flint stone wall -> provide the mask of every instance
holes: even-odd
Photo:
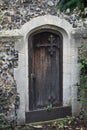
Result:
[[[87,9],[86,7],[82,13],[81,15],[81,10],[75,9],[71,14],[68,8],[66,11],[63,12],[63,13],[57,10],[56,6],[59,1],[60,0],[10,0],[12,1],[6,0],[0,0],[0,30],[6,30],[19,29],[26,23],[30,21],[31,21],[31,19],[41,16],[47,15],[51,15],[56,16],[61,18],[65,18],[74,28],[80,27],[79,28],[83,26],[83,27],[87,27],[87,20],[86,18],[84,19],[80,17],[82,14],[83,16],[87,14]]]
[[[2,31],[3,32],[0,32],[0,113],[3,114],[4,117],[8,120],[10,124],[17,120],[17,110],[19,107],[19,103],[20,105],[19,100],[20,100],[19,98],[19,94],[17,92],[17,86],[16,81],[14,77],[14,71],[18,66],[18,52],[15,48],[15,43],[19,38],[21,36],[17,36],[17,33],[15,37],[12,31],[10,36],[10,32],[8,33],[6,33]],[[1,103],[1,101],[2,101],[4,102]]]
[[[7,0],[3,1],[1,0],[0,5],[0,36],[0,67],[0,82],[1,82],[5,79],[8,84],[7,79],[12,82],[8,82],[12,85],[12,83],[16,82],[17,92],[19,93],[20,97],[20,105],[18,109],[17,110],[17,114],[18,124],[23,124],[25,121],[25,112],[29,112],[29,105],[28,78],[29,78],[28,71],[28,37],[29,37],[31,33],[40,29],[44,28],[48,29],[49,28],[53,30],[59,31],[63,36],[63,104],[64,106],[71,105],[72,107],[72,113],[75,114],[78,112],[81,106],[77,100],[77,88],[76,84],[79,80],[79,69],[77,64],[78,58],[78,49],[80,45],[81,47],[84,32],[86,33],[87,22],[86,19],[83,23],[82,19],[79,19],[79,12],[77,13],[72,14],[69,16],[67,12],[65,14],[57,11],[55,8],[56,4],[57,4],[58,0],[50,0],[52,1],[46,0],[27,0],[15,0],[9,1]],[[7,69],[4,76],[3,75],[3,66],[7,67]],[[12,67],[9,68],[9,64],[12,64]],[[4,57],[4,62],[3,60]]]
[[[55,30],[57,30],[61,32],[63,36],[63,105],[66,106],[71,105],[72,107],[72,111],[73,115],[78,113],[80,109],[81,106],[77,100],[77,88],[76,84],[79,80],[79,76],[78,59],[78,49],[81,45],[82,44],[84,35],[86,36],[86,28],[85,30],[81,29],[77,30],[78,29],[73,29],[70,24],[63,19],[61,19],[55,16],[48,15],[46,16],[42,16],[34,19],[30,22],[25,24],[22,28],[18,30],[4,31],[0,32],[0,47],[1,45],[0,54],[0,61],[1,65],[2,63],[4,64],[0,66],[0,78],[4,78],[1,81],[9,79],[7,80],[9,81],[5,83],[10,83],[11,85],[16,81],[17,92],[19,93],[20,99],[20,105],[18,109],[17,110],[17,118],[18,124],[24,124],[25,122],[25,112],[28,112],[29,110],[29,101],[28,82],[28,77],[29,79],[28,70],[28,38],[31,33],[42,28],[49,28]],[[3,75],[3,70],[4,66],[7,68],[5,77]],[[12,64],[12,67],[10,68],[9,64]],[[9,78],[6,77],[8,76]]]

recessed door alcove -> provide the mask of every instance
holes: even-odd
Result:
[[[18,93],[20,93],[20,106],[18,112],[18,123],[21,124],[28,122],[26,123],[38,121],[49,120],[63,117],[72,115],[70,114],[76,115],[79,111],[80,105],[77,100],[77,86],[75,86],[79,79],[79,72],[77,63],[78,55],[78,46],[80,46],[81,40],[79,37],[78,40],[73,37],[72,32],[74,33],[73,29],[71,24],[70,24],[64,19],[62,19],[56,16],[47,15],[45,16],[36,17],[24,25],[18,32],[18,35],[20,31],[23,37],[19,40],[19,41],[15,43],[15,47],[19,54],[18,68],[16,68],[14,72],[15,76],[15,81],[16,79]],[[51,106],[51,110],[48,110],[49,106]]]
[[[61,33],[60,32],[49,29],[43,29],[36,32],[35,32],[29,36],[29,44],[28,42],[29,50],[28,54],[29,56],[29,98],[29,112],[26,113],[26,121],[29,122],[45,120],[54,119],[61,117],[64,117],[71,114],[71,108],[69,107],[64,107],[62,106],[63,102],[63,91],[62,87],[63,75],[63,38]]]

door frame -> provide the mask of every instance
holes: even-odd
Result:
[[[60,43],[59,56],[59,75],[60,73],[59,80],[59,85],[61,88],[59,94],[60,92],[60,100],[62,104],[61,107],[63,104],[63,38],[62,34],[58,31],[50,29],[40,29],[36,31],[31,34],[28,38],[28,67],[29,65],[28,69],[28,73],[29,77],[28,79],[29,87],[28,85],[29,95],[29,111],[31,111],[33,106],[32,105],[33,103],[31,89],[32,91],[31,86],[31,79],[30,81],[31,76],[30,78],[31,72],[31,67],[32,69],[31,63],[33,50],[32,43],[33,45],[32,38],[33,36],[39,33],[45,32],[45,31],[54,33],[55,34],[59,36],[60,37],[60,41],[61,45]],[[35,111],[34,109],[33,111]]]

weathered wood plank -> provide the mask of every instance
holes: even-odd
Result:
[[[46,110],[42,110],[34,111],[26,112],[26,123],[36,122],[43,121],[51,120],[61,118],[63,118],[67,116],[72,116],[72,110],[70,106],[66,106],[68,107],[62,107],[54,108],[51,110],[50,111]]]
[[[61,76],[62,74],[61,72],[62,66],[60,62],[60,59],[62,59],[62,57],[60,57],[60,52],[62,48],[62,41],[60,36],[56,34],[51,32],[42,32],[33,36],[32,39],[31,47],[33,47],[29,50],[32,50],[32,57],[29,62],[30,64],[30,69],[29,71],[31,72],[30,75],[30,110],[32,109],[34,110],[39,108],[40,109],[44,108],[45,107],[49,104],[51,104],[55,106],[60,106],[58,105],[62,104],[62,80]],[[39,45],[39,48],[36,47]],[[54,47],[56,46],[58,46],[58,47]],[[60,46],[60,50],[59,48]],[[55,46],[54,45],[55,43]]]

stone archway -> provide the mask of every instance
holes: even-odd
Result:
[[[18,113],[18,117],[20,120],[21,116],[25,121],[26,116],[28,116],[29,111],[30,113],[29,104],[30,104],[29,99],[30,94],[29,93],[29,89],[30,85],[29,84],[29,80],[30,76],[28,72],[30,66],[29,63],[29,54],[28,56],[30,45],[28,46],[29,41],[28,38],[33,34],[36,32],[39,32],[39,30],[44,30],[42,29],[50,30],[54,32],[58,32],[62,34],[63,40],[63,61],[62,59],[63,65],[62,63],[63,69],[63,79],[62,86],[63,90],[62,97],[62,103],[63,107],[66,106],[72,106],[69,104],[72,104],[72,99],[71,95],[72,91],[71,90],[72,78],[73,78],[71,73],[72,69],[73,65],[72,67],[71,61],[73,57],[72,54],[72,50],[71,46],[73,46],[73,41],[71,39],[71,31],[73,30],[71,26],[66,20],[58,18],[59,17],[48,15],[44,16],[43,16],[32,19],[31,21],[27,23],[22,27],[20,31],[21,33],[24,37],[22,41],[21,42],[21,46],[19,48],[19,65],[19,69],[18,71],[21,77],[21,81],[18,80],[18,91],[19,91],[21,95],[20,98],[21,98],[20,109]],[[24,76],[21,75],[22,71]],[[22,82],[21,85],[20,87],[20,82]],[[23,114],[27,113],[26,114],[26,115]],[[71,43],[72,41],[72,45]]]

